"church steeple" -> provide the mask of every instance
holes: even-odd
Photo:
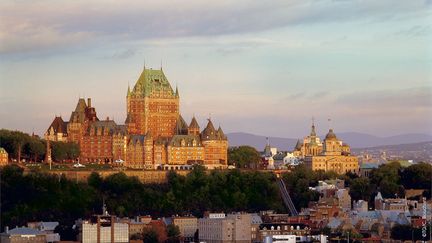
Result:
[[[316,137],[316,133],[315,129],[314,118],[312,118],[312,123],[310,136]]]

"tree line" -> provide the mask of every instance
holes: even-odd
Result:
[[[59,221],[64,228],[69,230],[76,219],[89,217],[93,214],[100,214],[103,200],[107,205],[110,213],[123,217],[132,217],[138,215],[151,215],[155,217],[192,214],[200,218],[205,211],[222,212],[233,212],[237,211],[256,212],[263,210],[274,210],[282,213],[286,212],[276,181],[274,174],[267,172],[231,170],[219,170],[207,171],[201,166],[197,166],[186,176],[178,175],[173,171],[169,172],[167,182],[162,184],[143,184],[135,177],[129,177],[122,173],[113,174],[105,178],[96,173],[92,173],[86,182],[78,182],[69,180],[62,176],[53,175],[36,172],[24,174],[22,169],[16,166],[1,167],[1,186],[2,210],[1,225],[18,226],[34,220]],[[405,189],[425,189],[425,196],[430,197],[430,179],[432,175],[432,166],[424,163],[415,164],[405,169],[394,163],[390,163],[373,170],[367,178],[359,177],[355,174],[338,175],[334,172],[312,171],[303,165],[298,166],[290,172],[283,175],[284,179],[297,209],[308,206],[309,202],[318,200],[320,195],[308,188],[317,185],[320,180],[341,178],[345,180],[346,184],[350,189],[350,194],[353,200],[363,199],[369,201],[372,206],[373,198],[379,190],[386,197],[404,196]]]
[[[28,134],[18,131],[13,131],[4,129],[0,129],[0,147],[2,147],[8,152],[10,160],[14,160],[18,162],[24,160],[30,162],[39,162],[44,160],[46,153],[46,141],[42,139],[37,136],[31,136]],[[59,162],[69,160],[69,161],[74,160],[79,157],[80,152],[79,145],[75,143],[69,142],[50,142],[51,150],[51,154],[53,161]]]
[[[75,220],[79,218],[85,218],[95,214],[99,214],[104,200],[110,213],[122,217],[126,216],[131,217],[138,215],[151,215],[155,217],[192,214],[199,217],[206,211],[223,212],[245,211],[254,212],[271,209],[285,212],[274,177],[271,173],[253,172],[241,172],[237,170],[221,171],[206,171],[202,166],[197,166],[186,176],[179,175],[174,172],[169,173],[167,182],[163,184],[143,184],[135,177],[128,177],[123,173],[119,173],[103,178],[98,173],[92,173],[86,182],[78,182],[69,180],[62,176],[53,175],[37,172],[25,174],[21,168],[15,166],[7,166],[1,169],[1,182],[2,210],[1,225],[17,226],[24,225],[29,221],[41,220],[48,221],[60,221],[61,226],[70,231]],[[66,236],[68,230],[64,230]]]

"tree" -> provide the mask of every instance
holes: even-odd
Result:
[[[31,138],[24,146],[24,152],[32,158],[34,162],[37,162],[45,153],[45,147],[43,143],[40,139],[35,138]]]
[[[320,172],[315,173],[304,165],[300,165],[295,167],[295,168],[291,173],[287,173],[282,176],[286,184],[288,190],[295,206],[299,210],[303,207],[307,207],[310,201],[317,201],[319,198],[319,193],[315,191],[309,189],[310,186],[315,186],[319,180],[316,179],[328,178],[326,173]]]
[[[406,168],[402,171],[401,179],[402,183],[405,188],[422,189],[426,189],[430,190],[430,186],[432,175],[432,165],[424,163],[419,163],[410,166]]]
[[[143,242],[148,243],[158,243],[158,235],[156,231],[152,230],[148,230],[144,232],[143,231],[142,238]]]
[[[180,232],[179,227],[173,224],[171,224],[167,226],[167,230],[168,242],[180,242],[179,236],[180,238]]]
[[[80,148],[78,144],[73,142],[68,142],[66,145],[66,150],[67,158],[70,160],[75,160],[79,157],[80,153]]]
[[[80,153],[79,146],[78,144],[71,142],[66,142],[68,143],[62,142],[52,142],[52,156],[54,161],[74,160],[78,158]]]
[[[399,187],[401,178],[400,176],[401,172],[401,165],[397,162],[392,162],[380,166],[380,167],[371,171],[370,176],[370,182],[382,193],[383,197],[388,198],[393,198],[397,195],[402,197],[404,193],[404,189]]]
[[[325,235],[330,236],[332,232],[330,227],[326,226],[321,229],[321,233]]]
[[[238,147],[232,147],[228,149],[228,163],[234,165],[238,168],[245,168],[247,167],[256,168],[257,164],[261,161],[261,157],[258,151],[254,148],[250,146],[240,146]]]
[[[391,238],[395,240],[410,240],[414,239],[415,241],[420,240],[426,240],[422,238],[422,229],[420,228],[413,228],[412,226],[408,225],[401,225],[397,224],[391,228]],[[428,231],[427,234],[425,235],[429,235]],[[426,230],[429,231],[429,228]]]
[[[350,190],[349,192],[352,199],[356,201],[361,199],[367,201],[369,201],[373,192],[373,189],[371,188],[370,181],[368,178],[362,177],[358,177],[360,178],[356,178],[351,181]]]
[[[99,173],[95,172],[92,172],[88,178],[87,181],[89,185],[96,189],[100,189],[102,185],[103,181],[103,180]]]

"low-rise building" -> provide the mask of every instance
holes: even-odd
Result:
[[[116,216],[107,215],[106,213],[103,215],[97,215],[93,216],[90,220],[83,221],[82,226],[81,242],[84,243],[129,243],[129,224],[125,223],[117,222]]]
[[[290,235],[294,236],[294,240],[297,236],[303,236],[310,235],[310,229],[307,225],[303,224],[291,223],[262,223],[259,228],[260,242],[263,242],[267,236],[271,236]]]
[[[1,233],[0,236],[0,242],[3,243],[46,243],[46,235],[42,232],[36,229],[34,229],[26,227],[17,227],[13,229],[9,230],[6,226],[5,232]]]
[[[239,213],[235,214],[229,214],[224,217],[219,216],[217,217],[207,217],[198,219],[198,224],[199,240],[204,241],[208,243],[219,243],[238,242],[242,242],[246,243],[251,242],[251,214],[244,214]]]
[[[184,241],[189,241],[193,240],[198,228],[198,219],[195,217],[179,217],[177,216],[172,218],[172,223],[179,228],[180,234]]]
[[[353,210],[359,212],[367,212],[368,210],[368,202],[363,200],[358,200],[353,203]]]
[[[29,228],[36,229],[40,231],[44,234],[46,235],[46,242],[56,242],[60,241],[60,236],[59,234],[54,232],[56,227],[59,225],[59,222],[28,222],[27,225]]]
[[[251,241],[254,242],[262,242],[260,241],[259,232],[259,227],[263,222],[262,218],[257,214],[256,213],[251,215]]]

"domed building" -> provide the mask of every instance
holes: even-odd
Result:
[[[350,154],[350,147],[339,139],[337,137],[332,128],[326,135],[324,140],[321,153],[314,155],[306,155],[304,158],[304,162],[307,166],[313,170],[334,171],[340,174],[344,174],[348,172],[358,173],[359,168],[358,159],[357,157]]]
[[[297,143],[293,152],[294,156],[298,157],[303,158],[307,156],[313,156],[321,154],[321,153],[323,149],[323,145],[319,137],[317,136],[314,122],[312,122],[311,131],[310,135],[304,138],[302,143],[299,139]]]

